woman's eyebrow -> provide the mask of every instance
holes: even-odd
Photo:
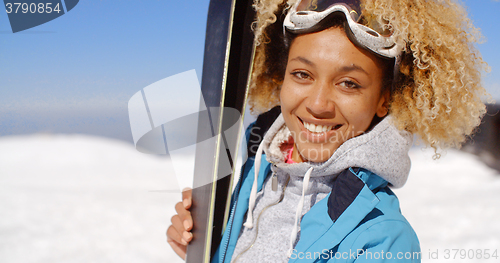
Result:
[[[296,57],[290,60],[291,61],[297,60],[298,61],[306,64],[312,67],[315,67],[315,64],[311,61],[303,57],[299,56],[297,57]]]
[[[345,73],[348,72],[355,71],[359,71],[367,75],[369,75],[362,67],[355,64],[353,64],[349,66],[344,66],[339,68],[339,72]],[[316,67],[315,63],[301,56],[299,56],[289,60],[292,61],[298,61],[306,64],[312,67]]]
[[[367,75],[369,75],[363,68],[355,64],[353,64],[349,66],[344,66],[339,69],[340,72],[344,72],[359,71]]]

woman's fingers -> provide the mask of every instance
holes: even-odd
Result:
[[[181,223],[184,228],[186,231],[190,231],[192,229],[193,225],[193,221],[191,216],[191,212],[185,209],[184,204],[183,202],[180,202],[176,204],[175,208],[179,217],[180,217]]]
[[[174,215],[171,219],[172,224],[167,230],[167,237],[178,243],[183,245],[187,245],[188,243],[187,237],[186,239],[185,237],[184,239],[186,230],[185,230],[181,220],[179,216],[178,215]]]
[[[185,260],[186,250],[187,246],[175,240],[182,240],[177,232],[172,225],[168,228],[167,233],[167,241],[177,255],[178,255],[183,259]]]
[[[185,188],[182,192],[182,202],[185,209],[188,210],[191,208],[192,202],[192,189],[188,188]],[[186,230],[189,231],[192,229],[193,225],[193,221],[191,215],[191,213],[189,212],[184,219],[183,224]]]
[[[182,191],[182,202],[178,202],[175,207],[177,214],[171,218],[172,225],[167,229],[167,241],[177,255],[178,255],[185,260],[187,244],[192,240],[193,236],[191,232],[190,232],[193,226],[193,221],[189,210],[192,204],[192,193],[191,189],[187,188]]]
[[[191,207],[192,201],[192,189],[190,188],[185,188],[182,192],[182,200],[185,209],[189,209]]]

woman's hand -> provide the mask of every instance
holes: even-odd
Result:
[[[189,210],[191,206],[192,202],[192,189],[184,189],[182,193],[182,202],[178,202],[175,207],[177,214],[171,218],[172,225],[168,228],[166,233],[167,237],[167,241],[170,245],[176,254],[178,254],[181,258],[185,260],[187,244],[192,240],[192,233],[190,232],[193,226],[193,221]]]

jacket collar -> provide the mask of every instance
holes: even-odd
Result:
[[[313,255],[319,253],[323,253],[318,248],[332,249],[336,246],[363,221],[370,212],[372,212],[380,201],[372,190],[388,185],[386,181],[371,172],[362,169],[356,172],[352,169],[349,170],[361,181],[362,185],[361,189],[355,197],[351,204],[343,211],[337,219],[333,221],[330,215],[325,211],[328,211],[328,202],[331,196],[331,193],[311,208],[309,212],[304,215],[301,225],[301,235],[299,241],[295,247],[295,251],[299,251]],[[289,262],[296,262],[293,256]]]

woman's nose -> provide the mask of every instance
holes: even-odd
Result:
[[[334,89],[326,83],[319,82],[311,88],[309,92],[308,98],[306,101],[306,107],[308,112],[317,118],[331,118],[335,117],[335,98]]]

